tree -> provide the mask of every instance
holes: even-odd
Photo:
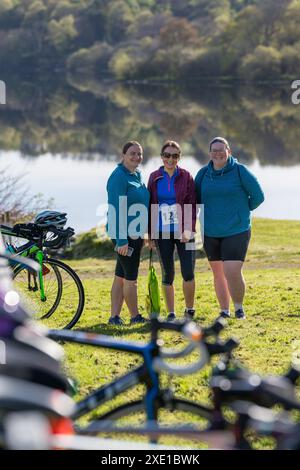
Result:
[[[282,73],[287,76],[291,78],[300,77],[300,41],[292,46],[284,46],[280,51],[282,58]]]
[[[160,47],[165,48],[171,48],[178,45],[183,48],[189,46],[196,46],[198,43],[199,37],[196,29],[189,21],[184,18],[171,18],[166,25],[162,27],[160,31],[159,36]]]
[[[128,4],[122,1],[118,0],[110,3],[107,12],[106,35],[108,43],[115,44],[127,39],[127,30],[134,21],[135,16]]]
[[[131,76],[134,59],[134,53],[132,48],[128,47],[126,48],[120,48],[112,57],[109,63],[109,68],[118,79],[128,78]]]
[[[229,23],[223,33],[214,41],[213,45],[219,49],[222,56],[222,71],[226,74],[235,75],[239,67],[241,62],[245,56],[253,51],[262,41],[262,34],[263,16],[260,9],[257,6],[253,5],[245,8]]]
[[[240,69],[240,73],[243,78],[251,80],[272,80],[280,78],[281,68],[281,53],[272,47],[269,47],[260,45],[256,48],[252,54],[248,54],[243,60]]]
[[[113,47],[104,42],[102,43],[95,43],[91,48],[81,49],[71,54],[67,60],[67,69],[73,73],[82,73],[86,74],[89,73],[91,74],[96,73],[100,76],[108,72],[108,64],[112,56],[113,52]]]
[[[0,15],[7,12],[15,7],[15,1],[13,0],[2,0],[0,4]]]
[[[281,21],[285,11],[292,1],[293,0],[264,0],[260,5],[264,20],[263,25],[264,39],[263,44],[270,45],[272,40],[279,31],[281,25]]]
[[[73,40],[77,37],[78,33],[75,24],[75,18],[71,15],[69,15],[64,17],[59,20],[51,20],[48,25],[48,37],[50,41],[54,46],[57,50],[61,51],[65,49],[68,49]]]
[[[0,219],[8,223],[13,224],[20,222],[30,221],[39,211],[46,209],[51,209],[53,206],[53,199],[45,200],[41,194],[31,196],[24,182],[24,176],[22,175],[11,176],[8,172],[8,168],[0,170]]]
[[[281,29],[278,34],[278,40],[281,46],[292,46],[300,41],[300,31],[299,27],[300,19],[300,0],[294,0],[286,9],[282,18],[282,24],[284,25]]]

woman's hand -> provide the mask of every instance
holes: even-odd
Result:
[[[128,247],[129,245],[127,244],[125,245],[124,245],[120,247],[117,248],[118,255],[119,254],[123,256],[127,256],[128,251]]]
[[[182,234],[181,241],[180,239],[181,243],[185,243],[189,241],[191,238],[192,232],[188,230],[185,230]]]
[[[156,248],[154,240],[149,239],[148,238],[147,243],[149,250],[153,249],[157,249]]]

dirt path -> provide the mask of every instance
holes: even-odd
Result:
[[[109,269],[104,271],[102,268],[90,270],[86,267],[81,267],[74,265],[74,267],[77,272],[82,280],[87,279],[95,279],[112,278],[114,274],[114,269]],[[300,263],[285,263],[287,264],[282,263],[280,264],[269,264],[271,265],[257,264],[245,265],[245,272],[249,271],[258,270],[287,269],[300,269]],[[139,271],[139,276],[146,276],[148,272],[148,267],[142,266]],[[196,270],[201,273],[209,272],[211,268],[205,267],[201,268]],[[157,268],[159,273],[159,265]]]

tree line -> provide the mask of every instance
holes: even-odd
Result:
[[[300,0],[167,0],[0,0],[0,38],[1,42],[0,57],[1,70],[25,69],[57,72],[62,71],[74,74],[84,74],[98,78],[113,77],[119,79],[149,80],[153,79],[168,80],[196,80],[200,78],[218,77],[245,80],[275,80],[296,78],[300,70]]]

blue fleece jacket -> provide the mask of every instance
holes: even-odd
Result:
[[[137,170],[132,174],[121,162],[112,173],[109,178],[107,183],[108,203],[109,204],[107,225],[106,227],[108,234],[112,239],[116,240],[117,246],[125,246],[128,242],[128,236],[135,236],[137,231],[142,236],[146,233],[148,226],[148,210],[150,195],[145,185],[142,181],[140,170]],[[140,205],[141,212],[136,204]]]
[[[204,205],[204,235],[212,237],[225,237],[241,233],[250,229],[251,225],[251,221],[250,212],[259,206],[264,200],[264,194],[255,176],[243,165],[238,162],[234,157],[230,156],[227,163],[223,169],[215,171],[212,160],[207,165],[200,169],[195,179],[196,190],[197,194],[197,202]]]

